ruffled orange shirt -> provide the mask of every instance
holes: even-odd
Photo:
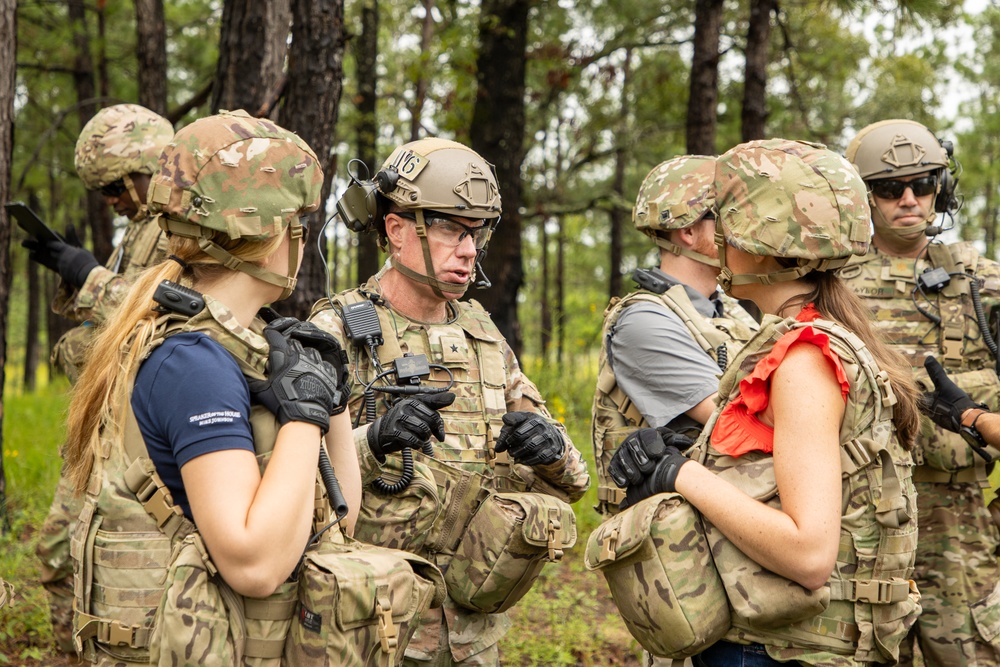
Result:
[[[778,368],[792,346],[798,344],[813,344],[820,348],[840,384],[842,396],[846,402],[850,386],[838,355],[831,350],[828,335],[809,326],[795,329],[783,335],[768,354],[758,362],[751,374],[740,380],[738,395],[723,409],[712,431],[711,444],[719,452],[737,457],[751,451],[773,452],[774,429],[761,421],[758,416],[768,407],[772,373]],[[811,302],[795,318],[801,322],[810,322],[822,317]]]

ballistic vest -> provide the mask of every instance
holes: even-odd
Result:
[[[73,529],[71,553],[74,560],[75,642],[84,661],[98,665],[149,664],[154,617],[162,604],[192,607],[206,603],[196,586],[187,600],[165,600],[164,582],[179,553],[203,561],[196,564],[221,591],[226,608],[215,612],[228,616],[227,610],[241,609],[243,614],[233,614],[237,647],[233,647],[235,664],[278,666],[296,602],[296,584],[287,582],[267,599],[250,599],[234,593],[216,573],[196,527],[174,503],[148,454],[128,397],[116,412],[124,422],[121,434],[109,423],[102,426],[100,455],[95,460],[79,521]],[[156,322],[156,330],[142,358],[174,333],[199,332],[210,336],[234,356],[246,378],[263,379],[269,350],[260,332],[264,323],[257,319],[250,331],[240,326],[229,310],[206,294],[206,309],[190,319],[167,313]],[[280,426],[273,414],[256,404],[250,414],[255,452],[263,475]],[[219,658],[227,637],[205,636],[194,626],[188,630],[190,655],[211,654]],[[326,523],[328,505],[318,492],[316,523]]]
[[[731,359],[752,334],[757,325],[734,300],[727,301],[727,317],[707,318],[697,311],[682,284],[676,284],[661,294],[643,290],[634,292],[622,298],[615,297],[605,311],[597,384],[592,410],[592,435],[598,478],[598,512],[605,514],[617,513],[619,504],[625,497],[625,490],[617,487],[607,472],[612,456],[624,438],[636,429],[651,426],[618,384],[608,359],[611,338],[618,320],[627,307],[636,303],[647,302],[663,306],[679,317],[697,344],[717,363],[724,366],[727,359]],[[682,414],[666,426],[696,439],[701,431],[701,424]],[[747,317],[739,319],[735,314],[742,311]]]
[[[721,454],[711,446],[710,436],[721,410],[739,394],[739,384],[786,332],[808,325],[828,335],[831,349],[839,356],[850,385],[845,412],[840,431],[843,505],[837,561],[826,587],[819,591],[830,600],[818,613],[786,623],[782,618],[782,593],[765,600],[748,591],[759,579],[776,578],[793,587],[797,586],[747,559],[705,519],[704,524],[715,562],[726,586],[732,612],[732,627],[725,639],[741,643],[762,643],[773,658],[820,665],[840,664],[846,656],[858,662],[895,662],[899,646],[920,611],[915,585],[910,581],[917,541],[916,500],[911,476],[913,465],[911,454],[898,443],[891,420],[896,399],[886,373],[880,370],[862,340],[839,324],[822,320],[806,323],[766,316],[759,331],[734,358],[719,384],[720,403],[691,456],[702,460],[704,465],[753,497],[776,508],[780,507],[771,455],[754,451],[737,458]]]
[[[918,259],[893,257],[872,248],[867,255],[854,259],[838,273],[872,311],[874,324],[884,339],[903,355],[912,368],[917,381],[925,391],[934,391],[923,365],[926,355],[936,356],[952,380],[977,402],[986,403],[992,411],[1000,408],[1000,380],[997,376],[995,355],[991,352],[979,325],[973,297],[973,280],[978,287],[984,324],[991,317],[990,325],[996,337],[996,317],[1000,312],[995,308],[1000,298],[1000,265],[981,257],[971,243],[941,244],[932,242],[927,249],[927,258]],[[938,427],[927,417],[923,417],[914,455],[919,466],[914,476],[917,481],[938,482],[975,482],[987,485],[985,461],[971,449],[959,435]],[[951,275],[948,284],[937,292],[917,288],[917,277],[937,267]]]

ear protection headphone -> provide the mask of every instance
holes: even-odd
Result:
[[[940,185],[940,190],[935,201],[935,212],[953,214],[960,208],[962,203],[958,198],[956,194],[957,185],[961,171],[961,165],[954,157],[954,143],[949,140],[939,141],[948,156],[948,167],[941,170]]]
[[[348,165],[348,173],[351,179],[350,184],[336,204],[337,214],[351,231],[358,233],[374,230],[380,215],[380,195],[384,195],[395,189],[399,176],[398,172],[392,169],[379,170],[371,181],[358,175],[362,167],[366,178],[369,172],[367,165],[359,159],[352,159]]]

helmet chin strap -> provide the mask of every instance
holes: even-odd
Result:
[[[289,246],[287,275],[282,275],[264,268],[263,266],[239,259],[217,244],[204,236],[204,230],[199,226],[183,221],[162,217],[159,224],[163,230],[187,237],[196,238],[200,249],[208,255],[216,259],[227,268],[245,273],[265,282],[282,288],[282,294],[275,301],[286,299],[295,289],[297,282],[296,274],[302,245],[300,241],[304,233],[304,229],[296,216],[289,225]]]
[[[420,240],[424,261],[426,274],[422,274],[402,264],[397,258],[395,254],[391,254],[389,260],[392,267],[408,278],[419,283],[429,285],[437,296],[443,299],[450,299],[443,293],[446,291],[452,294],[464,295],[475,278],[475,274],[470,276],[470,280],[464,283],[454,283],[442,281],[436,278],[427,235],[427,228],[424,218],[423,209],[417,209],[415,213],[416,221],[416,231]]]
[[[148,208],[146,202],[140,198],[134,183],[129,174],[122,175],[122,180],[133,202],[137,208],[137,213],[129,218],[132,221],[139,221],[146,217],[148,213]]]
[[[687,248],[682,247],[666,239],[654,234],[650,234],[657,246],[675,255],[681,255],[703,264],[717,268],[720,268],[720,260]]]

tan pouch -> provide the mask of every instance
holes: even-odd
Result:
[[[545,563],[560,560],[564,550],[572,547],[577,542],[575,516],[571,507],[562,500],[545,494],[512,492],[491,494],[480,504],[463,534],[445,574],[449,594],[454,601],[466,608],[485,613],[499,613],[512,607],[531,587]]]
[[[620,614],[630,632],[648,652],[659,658],[682,659],[697,654],[722,638],[731,627],[730,611],[725,591],[707,542],[701,520],[690,504],[677,494],[659,494],[643,500],[603,523],[589,537],[584,561],[589,570],[598,570],[605,577]]]

